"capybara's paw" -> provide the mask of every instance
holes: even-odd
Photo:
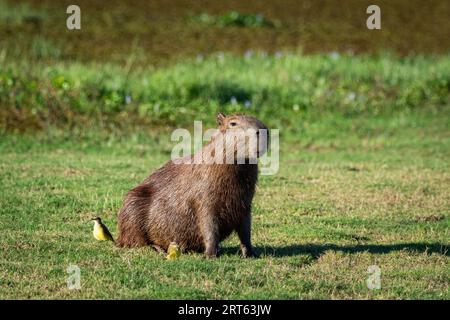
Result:
[[[241,256],[244,258],[256,258],[257,256],[253,250],[252,249],[242,248],[241,251]]]
[[[209,254],[205,253],[204,256],[204,258],[209,259],[213,259],[218,257],[217,254]]]
[[[218,256],[219,250],[217,249],[210,249],[205,251],[204,256],[206,258],[217,258]]]

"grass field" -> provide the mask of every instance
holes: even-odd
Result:
[[[361,136],[352,128],[367,123],[367,119],[346,120],[321,124],[325,134],[329,134],[328,125],[348,128],[334,130],[334,138],[324,138],[319,145],[305,145],[302,135],[295,138],[299,142],[282,144],[280,171],[276,176],[261,176],[254,207],[254,228],[253,241],[259,255],[259,259],[243,260],[237,255],[238,239],[234,236],[223,244],[223,254],[219,259],[205,261],[200,254],[184,255],[177,261],[168,261],[150,249],[117,249],[110,243],[100,243],[93,240],[89,218],[101,215],[112,232],[116,235],[116,216],[124,192],[138,183],[151,171],[168,159],[169,144],[133,135],[127,139],[97,144],[58,136],[27,137],[11,135],[2,137],[0,175],[2,190],[0,201],[1,228],[0,293],[1,298],[304,298],[426,298],[449,299],[449,259],[448,255],[450,186],[449,162],[450,148],[448,119],[437,113],[372,119],[374,133]],[[81,267],[82,290],[68,290],[66,284],[66,269],[71,263]],[[382,289],[373,291],[366,288],[367,268],[371,265],[380,266],[382,274]]]
[[[281,130],[280,171],[276,176],[261,176],[254,204],[253,242],[259,255],[259,259],[243,260],[238,255],[238,241],[235,235],[223,244],[223,254],[218,260],[205,261],[200,254],[183,255],[178,261],[165,261],[164,257],[149,249],[117,249],[110,243],[100,243],[93,240],[89,218],[100,214],[115,236],[117,216],[123,194],[170,158],[172,144],[169,140],[170,126],[158,129],[144,123],[127,130],[98,126],[101,129],[72,127],[64,123],[59,127],[51,126],[39,131],[20,133],[4,129],[0,144],[1,157],[0,178],[2,189],[0,200],[0,298],[225,298],[342,298],[449,299],[449,261],[450,137],[448,93],[444,88],[433,92],[423,105],[408,105],[401,101],[423,102],[421,98],[401,100],[403,90],[386,100],[378,113],[373,110],[346,113],[344,104],[335,110],[307,108],[298,110],[277,110],[261,114],[260,119]],[[369,57],[359,63],[354,61],[351,68],[341,68],[335,82],[338,87],[358,69],[362,78],[373,79],[374,74],[363,71],[369,64]],[[72,264],[81,267],[81,290],[68,290],[66,268]],[[366,285],[367,270],[372,264],[381,268],[381,290],[369,290]],[[393,77],[416,73],[427,64],[421,59],[405,64],[404,73],[392,73],[379,84],[380,89]],[[329,57],[290,57],[302,60],[314,59],[317,63],[304,64],[312,73],[318,65],[327,65]],[[274,79],[288,69],[275,63],[268,79]],[[442,58],[440,68],[423,77],[439,78],[439,69],[445,72],[446,58]],[[220,65],[210,63],[208,69],[213,79],[221,73]],[[248,65],[249,77],[258,73],[258,63]],[[173,69],[163,70],[158,75],[170,78]],[[385,60],[396,66],[404,63],[392,57]],[[363,90],[364,82],[356,82],[353,89]],[[198,111],[199,119],[215,116]],[[404,77],[403,82],[413,78],[420,86],[420,77]],[[346,110],[355,110],[357,99]],[[305,91],[306,97],[314,96],[314,91]],[[241,64],[234,58],[229,58],[232,64]],[[277,82],[267,80],[269,88]],[[176,69],[190,70],[188,65]],[[231,64],[227,69],[233,75]],[[195,112],[188,119],[195,119]],[[376,106],[376,98],[370,100]]]

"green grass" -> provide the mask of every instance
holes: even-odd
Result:
[[[32,36],[30,42],[23,31],[15,46],[1,46],[0,54],[0,298],[155,298],[159,299],[192,298],[385,299],[449,299],[450,153],[450,55],[414,55],[403,57],[386,53],[356,56],[342,53],[307,55],[284,51],[275,54],[253,51],[244,55],[222,54],[186,59],[165,67],[142,66],[142,46],[113,41],[114,46],[126,45],[125,63],[101,62],[65,59],[68,49],[59,50],[60,37]],[[176,261],[168,261],[150,249],[117,249],[110,243],[100,243],[93,239],[89,219],[99,214],[115,236],[117,216],[124,194],[169,159],[173,143],[169,141],[171,130],[177,127],[192,128],[192,120],[202,120],[210,127],[217,111],[249,113],[255,115],[270,127],[281,129],[280,172],[273,176],[261,176],[254,204],[253,239],[259,259],[239,259],[237,239],[235,235],[222,244],[223,255],[215,260],[204,260],[201,254],[186,254]],[[68,290],[66,268],[72,264],[81,267],[81,290]],[[367,270],[372,264],[381,267],[381,290],[369,290],[366,285]],[[106,35],[101,23],[82,26],[89,34]],[[43,23],[44,32],[52,22],[50,18]],[[136,32],[132,18],[128,32]],[[17,54],[25,48],[24,57]]]
[[[254,204],[253,241],[260,258],[245,261],[237,255],[238,241],[235,235],[223,244],[223,255],[215,260],[204,260],[200,254],[186,254],[176,261],[168,261],[150,249],[117,249],[110,243],[101,243],[93,240],[89,218],[100,215],[115,236],[117,215],[124,193],[170,158],[169,133],[118,132],[64,131],[54,129],[31,135],[5,134],[0,139],[0,182],[2,189],[0,200],[0,298],[151,298],[164,299],[187,298],[243,298],[334,299],[341,298],[384,299],[449,299],[449,224],[450,152],[449,109],[447,105],[434,112],[421,111],[364,117],[346,118],[338,115],[305,122],[302,134],[282,133],[280,172],[274,176],[261,176]],[[66,285],[66,269],[71,263],[81,267],[81,290],[69,290]],[[382,274],[380,291],[366,288],[367,269],[371,265],[380,266]]]

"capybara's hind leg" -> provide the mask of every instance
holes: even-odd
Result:
[[[150,244],[145,228],[147,219],[147,211],[151,201],[152,190],[150,185],[140,185],[129,192],[124,202],[124,205],[119,214],[118,221],[119,236],[116,244],[120,247],[138,247],[145,246]]]
[[[126,222],[119,223],[119,236],[117,240],[117,247],[140,247],[148,245],[147,239],[141,230],[137,230],[138,226],[131,224],[128,221]]]
[[[119,215],[119,224],[118,222],[119,235],[117,241],[117,246],[122,247],[138,247],[145,246],[149,244],[149,242],[145,233],[142,229],[141,223],[136,219],[136,215],[131,215],[126,206]]]

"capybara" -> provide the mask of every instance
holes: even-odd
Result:
[[[116,244],[121,247],[136,247],[149,245],[166,251],[171,242],[177,243],[183,251],[197,251],[204,252],[206,257],[217,257],[220,242],[234,231],[239,235],[242,257],[250,257],[254,255],[251,243],[251,209],[258,173],[257,158],[267,150],[268,130],[262,122],[251,116],[236,114],[227,116],[221,113],[217,115],[218,129],[210,141],[200,150],[192,155],[170,161],[160,168],[127,194],[122,208],[119,213],[118,222],[119,235]],[[209,157],[215,157],[216,162],[204,161]],[[245,145],[240,139],[245,134]],[[249,140],[258,141],[252,144]]]

